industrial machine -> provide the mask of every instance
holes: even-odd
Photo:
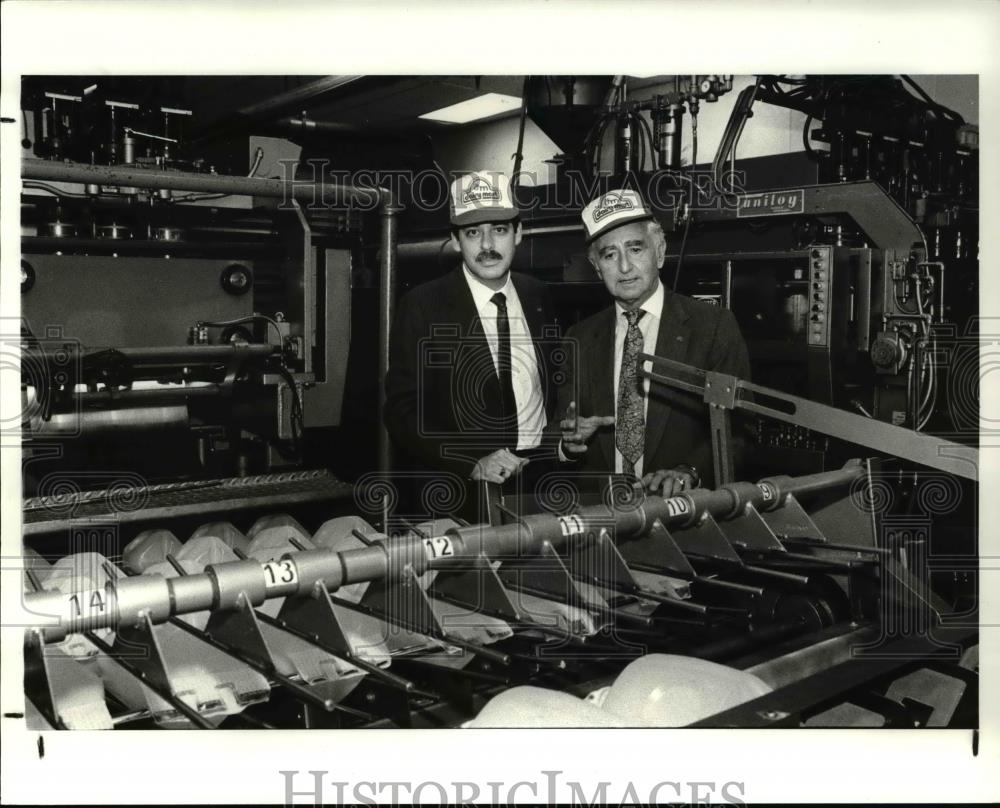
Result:
[[[884,82],[763,77],[740,95],[712,167],[682,166],[682,124],[734,87],[731,75],[676,76],[666,91],[634,101],[624,77],[526,77],[524,111],[563,148],[557,185],[517,190],[525,204],[524,241],[515,263],[549,280],[565,324],[607,303],[580,253],[579,205],[552,202],[577,179],[648,184],[659,171],[664,196],[649,198],[671,232],[664,283],[734,311],[751,349],[753,384],[646,356],[648,378],[701,397],[712,422],[718,489],[647,497],[627,479],[610,476],[596,495],[559,472],[544,478],[530,498],[486,485],[478,494],[475,520],[455,517],[463,491],[442,475],[426,514],[397,508],[384,435],[375,471],[345,483],[329,471],[337,445],[316,449],[321,430],[340,424],[352,397],[347,368],[370,345],[379,349],[367,372],[382,380],[396,283],[399,198],[379,187],[256,176],[260,160],[245,143],[250,176],[219,172],[186,136],[196,117],[181,100],[94,85],[75,90],[40,78],[25,85],[35,150],[22,161],[22,318],[25,604],[39,619],[25,634],[26,719],[30,728],[278,728],[458,726],[475,718],[492,698],[525,684],[586,698],[612,686],[632,660],[659,652],[712,660],[758,677],[768,692],[697,722],[705,726],[977,726],[976,397],[947,396],[975,351],[976,205],[974,133],[945,109]],[[756,100],[803,110],[831,150],[786,163],[735,161],[735,148]],[[399,246],[402,285],[443,268],[445,227],[408,232]],[[250,129],[331,88],[344,89],[350,77],[327,77],[255,108]],[[376,316],[352,317],[353,275],[375,260],[379,272]],[[730,439],[740,423],[752,426],[755,462],[737,469]],[[876,110],[890,99],[905,133],[880,128]],[[290,121],[334,136],[341,124],[316,122],[303,113]]]
[[[955,327],[944,322],[943,263],[925,261],[921,230],[875,182],[863,181],[739,195],[738,207],[699,214],[702,227],[696,248],[683,257],[684,278],[677,285],[693,296],[731,308],[749,345],[755,378],[762,383],[887,422],[920,430],[927,427],[939,406],[938,393],[944,363],[934,350],[939,338],[949,342]],[[814,240],[781,248],[757,246],[752,229],[730,236],[729,249],[717,252],[706,246],[712,224],[744,220],[743,225],[771,225],[776,217],[785,216],[782,206],[816,217],[851,223],[858,235],[846,241],[842,235],[833,244]],[[676,278],[681,268],[675,261],[671,267]]]
[[[955,380],[975,376],[978,332],[978,129],[930,97],[910,76],[759,76],[738,95],[711,162],[699,163],[697,118],[702,104],[714,102],[734,87],[732,75],[676,76],[653,89],[631,90],[627,77],[529,77],[524,113],[563,149],[555,185],[518,189],[525,215],[524,242],[514,267],[548,278],[563,322],[571,323],[605,305],[606,296],[581,248],[579,210],[602,188],[636,186],[668,231],[668,253],[661,280],[671,289],[733,310],[748,343],[753,378],[762,384],[883,421],[973,444],[978,440],[978,394],[957,394]],[[753,426],[759,445],[778,451],[785,469],[804,472],[839,466],[852,451],[802,430],[760,422]],[[737,159],[740,140],[753,125],[754,104],[778,105],[802,114],[804,153]],[[416,270],[449,258],[435,235],[402,239],[401,257]],[[691,161],[681,165],[682,142],[690,145]]]
[[[244,144],[248,174],[220,174],[184,137],[193,114],[165,95],[163,79],[118,80],[44,77],[24,80],[23,107],[35,141],[25,137],[22,165],[21,331],[6,336],[21,352],[24,551],[54,558],[85,551],[120,557],[120,547],[164,517],[172,527],[237,508],[249,514],[276,507],[340,509],[353,488],[334,476],[305,439],[341,422],[351,335],[352,269],[361,256],[362,235],[374,230],[382,240],[385,269],[394,259],[395,210],[381,189],[257,176],[264,150]]]
[[[25,85],[25,107],[34,113],[35,156],[23,159],[21,297],[24,382],[26,493],[31,495],[52,472],[95,465],[143,474],[150,483],[242,476],[304,467],[303,431],[340,424],[350,340],[352,266],[359,256],[363,202],[375,211],[385,201],[378,190],[306,182],[289,184],[255,176],[263,153],[258,147],[248,176],[221,176],[203,159],[191,157],[183,128],[191,111],[105,93],[99,81],[80,97],[36,88],[37,82]]]
[[[751,293],[749,279],[737,280],[737,295],[729,288],[727,300],[753,298],[740,320],[755,336],[761,332],[760,321],[771,323],[770,339],[783,331],[785,343],[807,340],[810,397],[833,402],[831,380],[844,391],[836,405],[865,412],[878,419],[923,430],[934,417],[943,363],[935,354],[937,341],[975,332],[978,311],[978,131],[956,113],[933,101],[911,77],[761,77],[739,95],[712,165],[716,186],[734,189],[746,180],[735,171],[735,151],[756,99],[805,113],[802,136],[807,156],[815,164],[817,185],[738,194],[721,211],[694,216],[706,223],[734,216],[759,231],[779,217],[794,217],[783,249],[808,251],[809,263],[792,261],[792,270],[748,273],[761,283]],[[939,431],[961,431],[961,426],[937,421]],[[843,359],[842,367],[833,371],[837,354]],[[766,346],[755,354],[769,360]],[[731,165],[728,179],[722,179],[727,162]],[[827,150],[817,150],[815,142],[828,144]]]
[[[886,506],[883,463],[853,461],[840,470],[795,478],[778,476],[665,498],[644,495],[623,479],[610,478],[598,504],[587,504],[566,475],[554,473],[533,494],[545,511],[531,515],[487,485],[486,512],[478,525],[447,517],[417,525],[383,511],[381,531],[360,517],[327,518],[313,533],[288,514],[270,513],[244,531],[228,520],[201,524],[183,545],[171,530],[156,527],[137,534],[117,558],[85,551],[49,563],[35,554],[25,560],[26,607],[47,623],[26,632],[26,683],[35,726],[108,729],[131,724],[212,727],[448,726],[471,720],[491,697],[523,682],[586,696],[612,684],[625,663],[658,650],[720,661],[749,671],[771,688],[757,698],[699,722],[706,726],[970,726],[976,724],[976,608],[954,593],[940,594],[933,576],[960,570],[933,557],[928,515],[899,518]],[[731,473],[725,411],[743,407],[784,418],[773,402],[797,405],[803,424],[834,433],[849,428],[823,406],[653,356],[653,380],[700,392],[711,408],[719,479]],[[857,416],[874,448],[937,467],[944,474],[976,479],[976,452]],[[363,501],[378,505],[377,482],[370,480]],[[921,495],[940,509],[941,495]]]

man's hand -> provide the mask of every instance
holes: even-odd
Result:
[[[567,409],[565,418],[560,422],[561,436],[562,441],[561,447],[567,455],[578,455],[587,451],[587,445],[598,428],[605,426],[613,426],[615,422],[615,416],[599,416],[581,417],[577,415],[575,401],[571,401]]]
[[[660,494],[666,499],[691,489],[695,481],[689,471],[678,469],[662,469],[657,471],[645,474],[642,479],[643,486],[649,493]]]
[[[512,477],[517,475],[520,471],[530,460],[518,457],[506,449],[500,449],[481,459],[477,462],[470,475],[473,480],[502,484]]]

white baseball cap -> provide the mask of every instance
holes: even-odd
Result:
[[[513,201],[509,179],[503,172],[482,170],[470,173],[457,178],[451,185],[450,190],[451,197],[450,220],[452,224],[459,227],[493,221],[509,221],[519,216],[520,212]]]
[[[588,204],[581,213],[586,232],[586,240],[589,244],[602,235],[620,226],[634,222],[648,220],[653,218],[637,192],[629,189],[620,189],[606,192]]]

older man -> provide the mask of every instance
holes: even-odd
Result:
[[[459,177],[451,186],[451,247],[462,255],[462,265],[449,274],[412,290],[400,303],[391,338],[389,371],[386,380],[385,423],[392,437],[410,461],[410,466],[427,471],[449,471],[463,478],[502,483],[518,475],[532,454],[539,450],[549,417],[554,412],[555,390],[549,383],[553,351],[559,347],[557,327],[545,286],[533,278],[509,271],[521,237],[520,213],[512,198],[509,179],[500,172],[479,171]]]
[[[641,478],[647,489],[669,496],[690,486],[714,483],[710,432],[706,407],[699,397],[652,383],[638,374],[640,353],[655,354],[707,370],[749,378],[749,360],[746,346],[731,312],[669,291],[658,277],[666,256],[665,235],[636,192],[628,189],[608,192],[589,204],[583,212],[589,259],[614,300],[613,305],[571,328],[567,334],[577,360],[574,378],[560,389],[560,403],[562,439],[561,454],[584,471],[633,474]]]

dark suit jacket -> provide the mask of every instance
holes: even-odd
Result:
[[[390,362],[385,384],[387,397],[383,421],[398,448],[408,459],[410,468],[451,471],[466,479],[476,460],[503,446],[497,430],[502,418],[500,383],[479,316],[461,266],[447,275],[415,288],[400,301],[390,340]],[[515,273],[511,275],[533,340],[547,416],[551,422],[557,395],[553,380],[561,339],[545,285],[530,277]]]
[[[731,311],[665,290],[665,296],[655,351],[658,355],[704,369],[727,373],[746,379],[750,376],[748,350]],[[647,472],[670,468],[681,463],[691,464],[700,472],[703,487],[712,486],[714,482],[710,432],[707,406],[700,397],[651,381],[647,413],[643,469]],[[567,383],[560,388],[558,412],[564,413],[570,401],[576,400],[579,416],[613,415],[615,410],[613,370],[617,308],[612,306],[570,328],[566,336],[568,363]],[[573,464],[580,472],[607,474],[615,470],[615,448],[613,427],[598,431],[580,462]]]

